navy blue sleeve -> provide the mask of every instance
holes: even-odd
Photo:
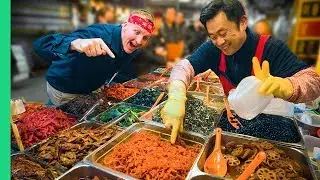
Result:
[[[285,78],[285,77],[289,77],[302,70],[309,67],[307,64],[297,58],[287,46],[285,43],[280,40],[275,39],[271,37],[270,38],[266,44],[263,57],[264,57],[264,60],[268,60],[270,65],[270,71],[271,75],[280,77]]]
[[[188,57],[187,58],[190,62],[194,69],[196,75],[210,69],[216,73],[217,73],[219,60],[219,53],[217,49],[212,43],[211,41],[208,41],[204,43],[197,49]]]
[[[76,52],[69,51],[70,45],[73,40],[81,38],[81,39],[92,38],[101,38],[105,41],[109,42],[111,37],[112,28],[108,28],[109,26],[99,24],[96,24],[89,26],[75,31],[69,34],[53,34],[42,37],[34,42],[33,47],[34,50],[39,56],[49,60],[57,60],[68,57],[71,54]]]

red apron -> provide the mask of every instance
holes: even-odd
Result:
[[[221,53],[219,65],[219,78],[224,90],[225,95],[228,96],[230,90],[235,88],[237,87],[233,85],[225,75],[226,67],[226,56],[221,50]],[[268,35],[261,35],[256,49],[255,55],[258,59],[260,63],[260,65],[263,60],[262,59],[264,48],[266,42],[270,36]],[[251,76],[252,75],[254,75],[254,72],[252,68]]]

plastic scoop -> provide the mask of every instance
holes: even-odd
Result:
[[[262,151],[260,151],[255,157],[252,161],[244,171],[237,179],[238,180],[247,180],[250,176],[255,170],[266,158],[266,153]]]
[[[223,177],[226,175],[227,171],[227,162],[224,157],[221,151],[221,138],[222,130],[221,128],[217,128],[216,131],[216,137],[214,150],[210,155],[205,162],[204,167],[205,172],[210,174],[219,176]]]

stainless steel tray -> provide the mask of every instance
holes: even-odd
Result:
[[[151,111],[143,115],[140,119],[146,122],[156,122],[151,120],[153,116],[156,112],[160,108],[167,102],[165,101],[161,103],[155,108]],[[212,135],[213,131],[210,131],[210,134],[206,135],[204,135],[200,133],[191,131],[184,129],[185,132],[197,134],[201,136],[208,136],[210,137]],[[210,109],[214,111],[216,111],[218,112],[214,114],[218,117],[220,114],[220,113],[219,109],[212,107],[208,106],[206,106]],[[215,118],[215,121],[211,123],[214,125],[212,125],[213,129],[215,128],[217,124],[218,118]],[[187,95],[192,95],[192,96],[201,100],[201,97],[197,97],[192,94],[194,93],[187,93]]]
[[[195,176],[190,179],[191,180],[223,180],[224,178],[215,177],[208,174],[199,174]]]
[[[79,164],[75,166],[71,169],[56,179],[57,180],[79,180],[80,178],[89,177],[97,177],[102,180],[106,179],[111,180],[117,180],[121,179],[116,174],[116,172],[110,172],[103,170],[100,169],[100,168],[92,166],[89,164],[83,163],[79,163]],[[127,177],[124,179],[128,179],[130,177]]]
[[[112,110],[113,109],[115,109],[119,107],[120,106],[129,106],[135,108],[137,108],[145,110],[146,113],[150,108],[149,107],[141,106],[129,103],[124,102],[120,102],[122,103],[119,103],[107,110],[108,111],[103,112],[89,120],[86,121],[96,121],[100,123],[108,124],[112,123],[121,117],[125,114],[128,112],[125,112],[121,114],[121,115],[114,118],[107,122],[105,122],[97,120],[97,118],[100,114],[105,113]]]
[[[214,106],[207,105],[208,107],[213,109],[217,111],[220,114],[225,108],[223,100],[223,96],[213,95],[214,94],[209,94],[209,100],[212,101],[210,100],[223,104],[223,108],[222,106]],[[151,120],[150,116],[151,117],[152,117],[154,113],[161,105],[165,104],[166,101],[164,101],[156,106],[153,110],[147,113],[140,117],[143,118],[145,120]],[[203,101],[205,99],[206,95],[202,93],[196,92],[187,92],[187,96],[190,95],[194,97]],[[150,118],[145,118],[148,117]]]
[[[160,68],[166,69],[165,68],[167,67],[160,67],[156,68],[150,73],[155,74],[163,74],[158,71],[156,70]],[[162,76],[166,76],[169,77],[170,75],[172,70],[171,70],[167,72]]]
[[[227,133],[239,135],[249,138],[258,138],[262,140],[266,140],[276,144],[283,145],[290,147],[292,147],[300,149],[305,149],[304,144],[303,138],[300,130],[299,130],[297,122],[295,118],[287,117],[282,117],[284,118],[292,120],[294,124],[296,131],[297,131],[300,138],[300,141],[296,143],[292,143],[279,141],[267,139],[256,137],[248,135],[243,134],[239,134],[231,132],[229,132]],[[225,112],[226,114],[226,109],[225,109],[221,112],[220,117],[216,125],[216,127],[220,127],[219,125],[221,120],[224,115]],[[277,116],[279,115],[275,115],[273,116]]]
[[[12,138],[14,138],[14,136],[11,136],[12,127],[11,129],[10,127],[10,134],[11,148],[15,150],[15,151],[19,151],[20,153],[19,147],[16,143]],[[80,118],[77,117],[69,113],[67,113],[63,111],[61,111],[69,117],[71,117],[75,119],[76,119],[76,123],[77,123]],[[28,147],[23,147],[26,149],[24,150],[30,149],[30,148],[44,140],[45,140],[55,135],[56,134],[54,134],[50,136],[45,139],[44,139],[39,142],[32,145]],[[63,130],[62,130],[57,133],[59,133],[65,130],[70,129],[68,128]],[[55,109],[57,108],[49,107]],[[76,124],[73,126],[78,125]],[[70,128],[73,127],[72,125]],[[49,106],[44,106],[47,107]],[[20,132],[19,133],[20,135]]]
[[[297,149],[292,147],[289,147],[285,145],[273,144],[275,145],[279,148],[285,151],[286,155],[290,157],[292,159],[298,162],[301,167],[305,177],[309,180],[314,179],[316,179],[316,176],[313,170],[312,171],[311,163],[307,155],[306,151]],[[213,135],[207,142],[205,147],[201,153],[201,155],[197,160],[197,165],[192,167],[194,167],[191,172],[193,172],[192,177],[196,177],[198,176],[202,177],[202,175],[208,175],[212,177],[219,178],[205,173],[203,170],[204,165],[205,161],[214,149],[215,135]],[[263,140],[259,138],[249,137],[239,134],[234,134],[227,132],[223,132],[222,134],[222,138],[221,143],[223,146],[227,142],[233,141],[238,144],[239,143],[250,142],[258,142],[265,141],[274,143],[268,140]]]
[[[163,105],[167,102],[166,101],[162,101],[164,102],[159,103],[156,107],[147,112],[140,117],[141,120],[147,122],[153,122],[152,119],[152,117],[156,110],[157,110]]]
[[[209,105],[207,102],[205,105],[216,110],[219,114],[220,113],[225,109],[224,101],[223,100],[224,96],[212,94],[208,94],[209,98]],[[204,101],[206,97],[206,94],[199,92],[194,91],[190,92],[187,92],[187,95],[192,95],[192,96],[201,100]]]
[[[137,78],[133,79],[132,79],[121,84],[125,86],[125,87],[129,87],[125,85],[128,85],[126,84],[133,82],[133,81],[146,82],[150,82],[150,84],[146,85],[148,86],[140,87],[136,87],[134,88],[143,89],[151,85],[153,83],[151,82],[155,82],[153,81],[141,81]]]
[[[52,174],[55,178],[61,175],[62,173],[62,172],[55,168],[39,161],[35,158],[26,154],[22,153],[14,153],[16,154],[11,154],[11,161],[12,163],[13,159],[19,156],[22,156],[29,160],[38,164],[43,168],[46,169],[51,169],[49,170],[53,173]],[[11,175],[12,177],[12,170],[13,170],[10,164]]]
[[[206,93],[206,89],[208,85],[209,87],[209,94],[213,94],[221,96],[224,96],[224,94],[222,86],[220,83],[201,82],[200,82],[199,86],[200,86],[201,91],[197,93],[207,94]],[[198,92],[196,91],[195,91],[197,86],[197,82],[193,82],[192,85],[191,83],[188,89],[188,92]]]
[[[167,129],[162,125],[155,123],[150,122],[152,123],[140,123],[134,124],[131,126],[125,131],[124,131],[112,141],[97,149],[89,156],[87,156],[84,160],[84,162],[90,163],[94,166],[101,168],[108,172],[109,171],[115,171],[111,169],[103,166],[98,162],[102,159],[108,154],[119,144],[124,142],[128,140],[131,136],[140,131],[149,131],[153,133],[161,135],[161,137],[165,139],[169,139],[170,138],[171,130]],[[181,137],[185,142],[188,145],[198,144],[202,146],[200,150],[201,152],[206,141],[206,138],[197,134],[195,134],[184,132],[185,133],[181,133]],[[123,178],[124,178],[126,174],[119,172],[118,173],[118,177]],[[191,171],[189,171],[189,173],[187,177],[188,178]],[[201,155],[199,154],[196,159]],[[195,163],[192,165],[195,166]]]
[[[167,88],[169,84],[169,82],[159,82],[161,83],[152,84],[151,88],[154,88],[160,91],[164,92],[168,92],[168,89]]]
[[[59,170],[59,171],[63,172],[67,171],[64,169],[60,169],[51,165],[47,162],[38,158],[37,159],[35,155],[37,150],[38,149],[39,149],[41,145],[45,143],[50,140],[53,136],[51,137],[46,139],[25,150],[25,153],[30,156],[36,159],[43,164],[45,164],[50,167],[52,167]],[[78,129],[84,127],[88,127],[97,128],[102,126],[106,126],[110,127],[110,126],[114,125],[114,123],[110,124],[104,124],[96,122],[91,122],[85,121],[83,122],[78,124],[57,134],[57,135],[63,132],[71,130]],[[120,132],[110,139],[108,142],[111,141],[121,133],[122,132]],[[80,162],[82,161],[82,160],[78,162],[75,165]],[[122,130],[122,128],[118,128],[121,130]],[[90,155],[90,153],[86,155]]]
[[[137,104],[133,104],[132,101],[132,100],[134,97],[136,95],[142,91],[142,90],[147,89],[152,89],[152,87],[148,87],[141,89],[141,91],[140,91],[136,94],[133,96],[132,96],[124,101],[123,102],[134,105],[138,105]],[[167,100],[164,99],[168,97],[168,95],[166,92],[160,101],[161,103]],[[140,106],[149,108],[150,109],[152,105],[148,106],[144,106],[140,105]],[[154,104],[156,100],[158,97],[158,95],[154,100],[152,104]],[[161,91],[158,92],[162,93]]]

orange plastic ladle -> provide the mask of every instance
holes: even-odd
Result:
[[[205,172],[214,175],[223,177],[226,175],[227,171],[227,162],[224,157],[221,151],[221,138],[222,130],[221,128],[217,128],[216,131],[216,137],[214,150],[210,155],[205,162],[204,167]]]
[[[260,151],[255,157],[252,161],[244,171],[237,179],[238,180],[247,180],[250,176],[255,170],[266,158],[266,153],[262,151]]]

